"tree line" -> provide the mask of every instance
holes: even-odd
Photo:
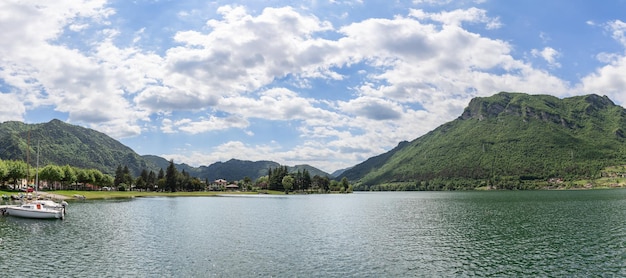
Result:
[[[165,171],[161,168],[157,173],[151,170],[150,171],[143,169],[138,177],[133,177],[128,167],[119,165],[116,170],[114,181],[114,187],[121,191],[129,190],[152,191],[164,191],[168,192],[185,191],[198,191],[205,190],[206,180],[203,182],[198,178],[189,176],[191,175],[183,169],[180,173],[175,166],[173,160],[170,161],[169,165]]]
[[[96,169],[85,169],[67,165],[61,166],[50,164],[40,169],[34,169],[24,161],[16,160],[0,160],[0,186],[7,190],[10,183],[14,188],[25,178],[29,184],[35,181],[37,176],[37,170],[40,184],[44,181],[50,190],[96,190],[109,187],[116,190],[163,191],[167,192],[186,191],[199,191],[206,190],[209,183],[207,179],[203,181],[196,177],[192,177],[184,170],[178,171],[172,159],[166,170],[160,169],[157,173],[152,170],[143,169],[138,176],[134,177],[127,166],[118,165],[114,176],[103,173]],[[268,168],[268,176],[262,176],[253,182],[248,176],[239,182],[243,190],[255,190],[264,189],[288,192],[326,193],[331,191],[340,192],[352,192],[352,186],[345,177],[340,181],[332,180],[328,177],[316,175],[312,177],[307,169],[289,173],[287,166],[280,166],[276,168]],[[96,187],[87,187],[91,185]]]
[[[46,181],[49,188],[54,190],[69,189],[85,189],[77,187],[89,184],[102,187],[112,186],[114,181],[113,177],[96,169],[85,169],[67,165],[61,166],[50,164],[40,169],[33,169],[30,165],[23,161],[19,160],[0,160],[0,182],[2,188],[7,189],[9,184],[17,186],[19,182],[26,179],[30,182],[34,182],[38,175],[39,181]]]
[[[287,166],[280,166],[276,168],[268,168],[268,175],[261,177],[257,180],[256,185],[261,188],[266,188],[270,190],[283,191],[286,193],[293,191],[294,192],[313,192],[326,193],[331,191],[346,192],[352,192],[352,187],[345,176],[341,181],[331,180],[329,177],[316,175],[312,177],[307,169],[299,170],[297,172],[289,173]]]

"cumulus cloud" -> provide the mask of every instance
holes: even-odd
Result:
[[[340,104],[340,110],[351,113],[358,116],[373,120],[396,120],[402,117],[402,107],[390,101],[378,98],[366,97],[362,97]]]
[[[0,106],[0,122],[9,121],[22,121],[26,109],[23,103],[19,100],[20,98],[14,94],[10,94],[0,93],[0,103],[3,103]]]
[[[463,22],[474,23],[484,23],[488,29],[499,29],[502,25],[499,19],[487,16],[486,11],[478,8],[471,8],[466,10],[462,9],[437,13],[429,13],[419,9],[411,10],[410,14],[411,16],[421,20],[430,20],[439,22],[445,25],[449,25],[460,26]]]
[[[0,35],[0,54],[3,58],[0,67],[0,76],[4,82],[23,93],[23,98],[30,101],[30,109],[43,105],[53,105],[57,111],[69,113],[69,121],[85,124],[115,136],[137,135],[139,131],[136,121],[144,116],[135,109],[124,109],[132,107],[121,94],[121,89],[109,68],[103,66],[103,62],[97,57],[54,42],[64,33],[66,27],[71,31],[79,31],[87,27],[87,23],[74,23],[86,20],[97,23],[114,13],[110,8],[105,7],[106,1],[37,1],[33,2],[3,1],[0,5],[0,26],[4,31]],[[122,124],[122,129],[116,130]]]
[[[611,22],[607,23],[607,29],[612,33],[612,37],[625,47],[626,47],[626,23],[620,20],[616,20]]]
[[[540,57],[544,59],[548,64],[549,66],[557,68],[561,66],[556,60],[561,54],[557,51],[554,49],[550,47],[546,47],[542,50],[532,49],[531,54],[536,57]]]
[[[485,10],[473,8],[434,13],[416,9],[391,18],[371,18],[338,27],[314,15],[292,7],[266,8],[252,12],[241,6],[224,6],[217,8],[217,18],[206,18],[206,26],[174,31],[170,47],[157,54],[138,45],[148,32],[143,27],[132,29],[128,46],[117,41],[122,32],[107,19],[116,13],[103,1],[66,1],[41,1],[33,5],[17,1],[0,2],[0,40],[0,78],[6,85],[0,93],[0,101],[14,108],[12,116],[6,107],[0,113],[2,119],[22,119],[27,110],[47,104],[66,114],[71,122],[84,124],[120,138],[140,134],[146,124],[160,125],[160,132],[197,135],[238,128],[253,138],[257,133],[251,123],[256,119],[291,124],[298,136],[297,146],[286,148],[275,142],[252,144],[236,141],[225,142],[205,152],[191,151],[164,155],[179,161],[199,165],[232,158],[271,159],[284,163],[310,163],[330,170],[348,166],[394,147],[400,141],[413,139],[458,116],[471,98],[503,91],[519,91],[531,93],[548,93],[559,96],[571,94],[570,84],[512,55],[515,46],[506,41],[490,38],[468,30],[465,25],[472,24],[473,28],[495,29],[504,27],[498,17],[491,17]],[[605,90],[617,97],[626,87],[622,73],[626,70],[623,54],[604,54],[607,65],[584,78],[577,90]],[[319,94],[310,89],[317,83],[352,79],[362,79],[346,88],[335,88],[337,95]],[[67,32],[80,32],[95,31],[85,43],[86,49],[71,47],[61,42],[61,36]],[[560,52],[550,47],[530,51],[533,56],[543,58],[551,67],[559,67]],[[624,23],[618,20],[606,25],[615,40],[626,46]],[[155,114],[162,120],[150,123]],[[185,17],[187,13],[177,12],[178,17]],[[349,75],[358,69],[358,77]]]
[[[608,96],[618,103],[626,103],[626,77],[623,72],[626,72],[626,55],[624,52],[618,53],[603,53],[597,54],[597,60],[606,64],[593,72],[581,78],[581,82],[576,87],[576,91],[583,93],[595,93]],[[610,32],[612,38],[626,48],[626,24],[620,20],[615,20],[605,24],[605,28]]]

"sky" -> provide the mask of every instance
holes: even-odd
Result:
[[[410,141],[459,116],[472,98],[489,96],[504,91],[554,95],[561,98],[592,93],[607,96],[619,105],[626,105],[626,1],[557,0],[547,1],[443,0],[381,1],[353,0],[267,1],[147,0],[4,0],[0,2],[0,121],[46,122],[55,119],[101,131],[143,155],[150,154],[195,166],[230,160],[271,160],[286,165],[308,164],[330,173],[351,166],[394,148],[400,141]]]

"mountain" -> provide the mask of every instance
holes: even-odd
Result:
[[[260,177],[268,174],[269,168],[278,168],[281,164],[271,161],[248,161],[232,159],[225,162],[216,162],[208,166],[193,167],[186,164],[174,164],[179,171],[185,170],[192,176],[211,181],[218,179],[224,179],[230,181],[242,180],[246,177],[256,180]],[[317,175],[324,176],[330,175],[310,165],[297,165],[292,167],[288,167],[289,172],[303,171],[305,168],[313,176]],[[149,155],[142,156],[162,169],[166,169],[169,165],[169,161],[161,157]]]
[[[28,160],[34,167],[36,162],[37,145],[40,151],[39,160],[41,167],[49,164],[64,165],[68,164],[75,167],[96,169],[113,176],[118,165],[127,166],[133,175],[137,176],[144,169],[157,172],[161,169],[166,169],[169,165],[169,161],[161,157],[150,155],[140,156],[131,149],[103,133],[90,129],[65,123],[55,119],[47,123],[33,124],[27,124],[15,121],[0,123],[0,159],[7,160]],[[195,177],[212,180],[221,178],[231,181],[249,177],[254,180],[267,174],[269,168],[276,168],[281,165],[272,161],[245,161],[233,159],[225,162],[217,162],[207,166],[194,167],[186,164],[175,164],[179,171],[184,171]],[[309,165],[298,165],[288,168],[290,172],[302,171],[306,169],[311,175],[329,176],[329,174]]]
[[[152,155],[142,155],[142,158],[150,162],[155,165],[156,165],[157,169],[162,169],[165,171],[169,165],[170,161],[166,159],[158,156]],[[198,177],[198,174],[201,173],[200,168],[194,167],[184,163],[180,164],[174,163],[178,171],[183,171],[183,170],[191,175],[191,176]]]
[[[126,165],[132,173],[136,175],[143,169],[158,169],[155,165],[141,157],[131,149],[103,133],[90,129],[68,124],[56,119],[47,123],[35,124],[27,124],[13,121],[0,123],[0,159],[9,160],[27,160],[33,167],[36,163],[37,148],[39,145],[39,164],[43,166],[49,164],[64,165],[68,164],[77,167],[98,169],[104,173],[113,174],[118,165]]]
[[[493,96],[473,99],[459,117],[410,142],[403,142],[391,151],[369,159],[344,172],[338,178],[346,177],[357,184],[357,188],[366,190],[378,185],[401,184],[410,189],[461,189],[487,185],[508,188],[526,188],[532,181],[544,181],[550,178],[561,178],[567,180],[595,177],[603,167],[626,164],[626,109],[616,105],[607,96],[589,95],[560,99],[553,96],[502,92]]]
[[[345,168],[337,170],[336,170],[332,173],[329,175],[332,177],[337,177],[344,173],[346,171],[352,168],[353,167],[347,167],[349,168]]]
[[[326,176],[328,177],[332,177],[332,175],[325,172],[312,166],[305,164],[301,164],[303,165],[297,165],[292,167],[288,167],[288,172],[291,173],[297,172],[299,171],[303,172],[304,170],[308,171],[310,176],[312,177],[317,175],[322,177]],[[268,173],[266,171],[266,173],[264,175]]]

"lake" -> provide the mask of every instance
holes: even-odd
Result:
[[[326,277],[505,276],[615,276],[626,277],[626,189],[610,190],[558,191],[418,192],[395,192],[318,195],[140,198],[129,200],[84,201],[70,203],[66,219],[48,221],[0,217],[0,272],[3,276],[64,277]]]

